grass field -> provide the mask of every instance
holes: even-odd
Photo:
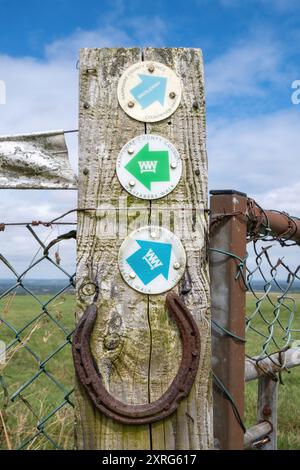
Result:
[[[37,360],[23,347],[18,345],[10,350],[5,366],[0,364],[0,376],[6,392],[0,391],[0,449],[18,448],[22,442],[36,433],[36,426],[42,417],[46,417],[64,401],[64,391],[57,386],[43,373],[27,387],[12,404],[9,398],[38,371]],[[37,354],[43,362],[55,350],[64,343],[67,333],[72,331],[74,324],[74,296],[66,295],[53,302],[49,311],[53,318],[64,326],[66,332],[62,332],[45,314],[29,326],[20,336],[23,342]],[[284,385],[280,385],[279,396],[279,449],[300,449],[300,420],[299,416],[300,400],[300,367],[292,370],[290,374],[283,374]],[[40,306],[28,296],[17,296],[0,302],[0,315],[18,330],[40,313]],[[61,408],[48,420],[45,428],[50,438],[54,439],[61,448],[71,449],[73,445],[73,412],[70,404]],[[46,362],[45,370],[54,376],[56,380],[68,390],[72,389],[74,374],[69,344]],[[246,425],[250,426],[256,423],[256,381],[246,385]],[[54,448],[42,433],[41,434],[26,447],[30,449],[50,449]],[[247,353],[250,355],[257,354],[260,350],[257,334],[248,334]],[[8,343],[16,337],[3,323],[0,327],[0,339]],[[249,296],[247,300],[248,313],[255,309],[254,300]],[[263,320],[256,317],[255,326],[261,331],[265,328]],[[300,328],[299,311],[293,327]],[[272,317],[272,311],[268,306],[265,311],[266,316]],[[300,306],[300,295],[295,294],[296,300]],[[279,336],[280,331],[275,331],[275,335]],[[47,298],[40,298],[44,303]]]
[[[37,422],[46,417],[63,402],[65,393],[48,378],[43,372],[24,390],[14,403],[10,403],[3,392],[0,399],[0,410],[2,410],[2,418],[0,422],[0,448],[18,448],[24,440],[35,434]],[[54,301],[49,307],[49,312],[55,321],[59,322],[65,329],[65,333],[45,314],[23,331],[21,337],[28,347],[37,354],[42,361],[48,357],[65,342],[67,334],[74,330],[74,319],[75,299],[73,295],[66,295]],[[5,382],[6,395],[10,397],[38,371],[37,359],[24,348],[17,345],[10,350],[7,356],[5,366],[0,366],[0,373]],[[0,303],[0,315],[18,330],[40,313],[40,305],[28,296],[15,296]],[[70,449],[73,445],[73,408],[67,404],[47,421],[46,430],[48,434],[61,448]],[[68,344],[45,364],[45,370],[57,380],[58,384],[62,384],[67,392],[73,388],[74,375],[70,345]],[[54,448],[42,434],[29,444],[28,449],[52,449]],[[14,339],[14,335],[3,323],[0,327],[0,339],[8,343]],[[46,302],[48,297],[38,297],[42,302]],[[4,420],[6,429],[2,429]]]
[[[278,429],[278,449],[300,449],[300,416],[299,412],[300,406],[300,366],[291,369],[289,373],[282,373],[283,385],[279,385]],[[248,427],[256,423],[257,380],[246,384],[246,396],[245,400],[246,406],[246,426]],[[262,340],[257,334],[250,332],[247,335],[247,340],[246,351],[248,355],[253,356],[259,354]],[[300,329],[300,294],[294,294],[291,296],[295,299],[297,306],[297,311],[293,323],[293,329]],[[267,333],[267,328],[262,318],[256,316],[254,322],[254,326],[260,331]],[[247,310],[248,314],[255,310],[255,302],[250,294],[247,297]],[[267,320],[274,318],[270,305],[266,305],[264,312]],[[279,338],[282,336],[282,331],[277,326],[274,331],[274,335],[282,348],[284,341],[280,342]],[[287,324],[289,316],[288,312],[283,310],[280,316],[284,325]],[[300,333],[294,333],[295,338],[300,339]],[[292,307],[292,301],[286,303],[287,307]],[[276,346],[272,347],[270,352],[276,351]],[[272,298],[276,298],[276,294],[272,294]]]

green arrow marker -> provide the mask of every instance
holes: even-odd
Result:
[[[160,151],[149,151],[149,144],[147,143],[128,163],[124,168],[129,172],[142,184],[149,190],[151,190],[151,182],[166,182],[170,181],[169,158],[169,152],[164,150]]]

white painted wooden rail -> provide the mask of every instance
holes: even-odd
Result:
[[[266,375],[266,373],[271,373],[275,374],[284,369],[289,369],[294,367],[300,364],[300,347],[296,348],[292,348],[281,354],[281,359],[279,353],[274,354],[267,358],[257,362],[256,358],[251,359],[247,359],[245,365],[245,378],[246,382],[257,379],[262,376]]]
[[[292,368],[300,365],[300,347],[296,348],[292,348],[282,353],[277,353],[267,358],[258,361],[257,358],[247,359],[245,365],[245,381],[247,382],[258,379],[258,390],[257,413],[257,418],[258,424],[248,429],[244,437],[244,448],[251,448],[252,444],[260,441],[263,443],[261,450],[276,450],[277,446],[277,417],[278,395],[278,381],[274,380],[279,372],[283,370]],[[261,441],[267,436],[269,439],[265,442]]]

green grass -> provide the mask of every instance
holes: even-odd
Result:
[[[43,374],[30,384],[12,404],[9,398],[28,380],[38,371],[38,361],[21,345],[17,345],[9,351],[6,366],[0,365],[0,375],[5,381],[7,396],[0,387],[0,449],[18,448],[22,442],[34,434],[39,420],[48,415],[62,402],[64,393]],[[300,422],[299,418],[300,398],[300,367],[292,370],[290,374],[283,373],[284,385],[279,385],[279,449],[300,449]],[[44,360],[65,341],[65,335],[45,314],[21,334],[21,340]],[[40,313],[40,306],[28,296],[16,296],[0,301],[0,315],[18,330]],[[66,405],[47,421],[46,431],[63,449],[73,449],[73,412],[71,406]],[[73,387],[74,375],[70,347],[67,346],[47,362],[46,369],[68,390]],[[74,327],[75,300],[73,295],[66,295],[54,301],[49,310],[55,320],[59,321],[69,333]],[[248,427],[256,423],[257,381],[246,384],[246,423]],[[252,356],[260,353],[262,340],[257,334],[250,332],[247,336],[247,353]],[[29,444],[28,449],[52,449],[52,446],[42,434]],[[2,323],[0,327],[0,339],[8,343],[16,336]],[[260,331],[268,332],[264,320],[257,315],[253,324]],[[247,308],[248,314],[254,311],[256,305],[250,294],[247,298]],[[266,304],[263,311],[269,321],[273,316],[270,304]],[[279,342],[282,335],[280,329],[275,329],[274,336]],[[298,316],[292,325],[300,329],[299,310],[298,306]],[[284,323],[288,320],[288,314],[283,311],[280,315]],[[300,295],[293,295],[300,305]],[[270,351],[276,350],[276,346],[272,345]],[[44,297],[39,299],[44,302],[48,299]]]
[[[62,331],[45,313],[20,334],[21,342],[38,355],[38,359],[34,358],[19,342],[9,350],[5,366],[0,364],[0,375],[5,383],[6,393],[0,393],[0,409],[2,413],[0,417],[0,448],[17,448],[27,439],[35,433],[38,422],[46,417],[64,401],[64,391],[58,387],[43,373],[30,384],[12,404],[9,399],[22,385],[32,378],[39,369],[38,360],[44,361],[58,348],[65,342],[66,337],[74,328],[74,320],[75,298],[71,295],[63,295],[50,304],[48,309],[54,320],[59,322],[66,332]],[[0,302],[0,315],[18,331],[39,314],[41,310],[37,302],[29,296],[14,296]],[[45,428],[50,437],[61,447],[67,449],[73,447],[73,409],[69,404],[62,408],[49,419]],[[70,346],[69,344],[47,361],[45,368],[67,391],[73,389],[74,374]],[[53,447],[44,436],[40,435],[28,445],[28,449],[52,449]],[[16,337],[3,322],[0,326],[0,339],[8,344]],[[42,302],[46,302],[48,297],[38,297]],[[3,426],[3,420],[5,424],[5,430]]]
[[[300,399],[300,367],[294,367],[289,373],[283,372],[282,377],[283,381],[283,385],[279,384],[278,428],[278,449],[300,449],[300,421],[299,417]],[[246,395],[245,399],[246,409],[246,426],[249,427],[256,423],[257,382],[257,381],[246,383]],[[260,354],[263,339],[256,333],[250,331],[247,335],[247,340],[246,351],[249,356],[254,356]],[[293,294],[292,297],[296,300],[297,310],[293,323],[293,328],[300,329],[300,294]],[[253,324],[259,331],[267,334],[268,330],[266,325],[262,318],[256,315]],[[267,302],[263,307],[264,316],[269,321],[274,318],[272,306]],[[256,305],[252,295],[247,295],[247,309],[248,315],[255,310]],[[274,330],[274,337],[282,348],[285,342],[281,340],[282,334],[282,330],[277,326]],[[283,324],[286,325],[288,321],[289,315],[288,309],[283,308],[280,314]],[[269,353],[276,351],[277,349],[276,345],[270,343]],[[292,307],[292,300],[284,303],[289,307]],[[300,339],[300,333],[294,333],[294,337]],[[275,301],[277,296],[272,293],[272,297]]]

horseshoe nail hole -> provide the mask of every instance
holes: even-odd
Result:
[[[172,125],[172,121],[168,121],[168,125]]]
[[[120,343],[120,339],[119,335],[115,334],[111,334],[113,335],[108,335],[108,336],[104,338],[104,347],[108,350],[112,350],[116,349],[119,345]]]
[[[87,281],[87,282],[81,285],[79,289],[82,295],[85,296],[90,296],[95,294],[96,292],[96,286],[93,282]]]

